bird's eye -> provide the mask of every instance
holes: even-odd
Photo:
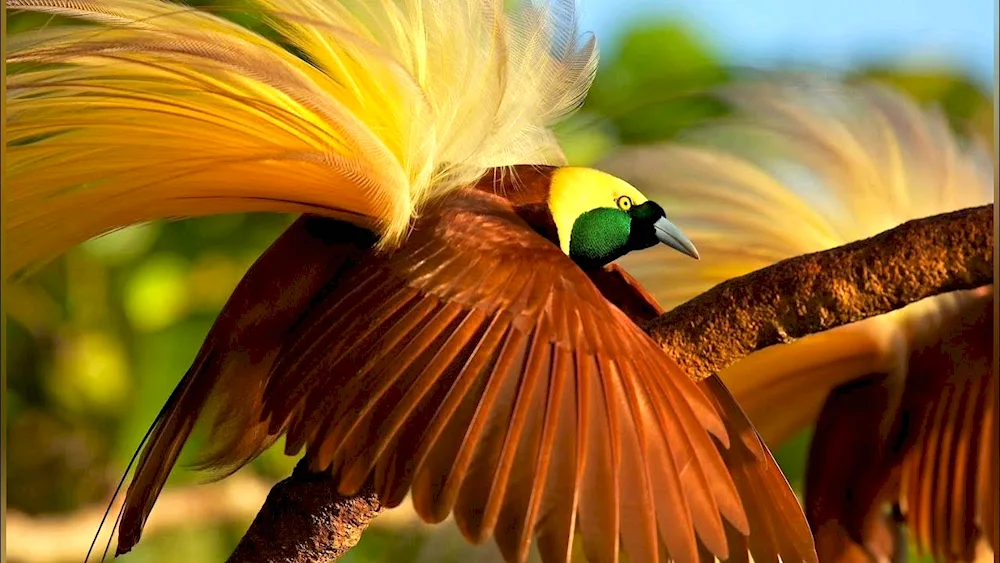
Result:
[[[621,196],[616,199],[616,202],[619,208],[624,211],[628,211],[633,206],[633,202],[629,196]]]

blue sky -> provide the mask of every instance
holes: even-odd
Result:
[[[791,59],[800,63],[842,68],[860,62],[887,58],[916,66],[942,63],[968,70],[988,86],[993,82],[997,21],[996,0],[633,0],[577,0],[583,28],[596,32],[603,51],[613,49],[618,33],[635,19],[655,14],[679,15],[702,31],[721,53],[736,64],[762,66],[779,59]]]

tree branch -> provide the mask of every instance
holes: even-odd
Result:
[[[227,563],[315,563],[336,561],[357,544],[364,530],[383,509],[375,493],[369,490],[352,497],[344,497],[337,492],[329,475],[310,473],[304,459],[296,467],[291,476],[275,485],[271,490],[262,508]]]
[[[990,204],[907,222],[873,237],[822,252],[795,257],[720,284],[652,321],[646,329],[692,376],[700,379],[718,372],[756,350],[896,310],[927,297],[964,289],[972,289],[992,283],[994,272],[993,226],[995,209]]]
[[[987,285],[993,282],[993,206],[989,205],[912,221],[871,238],[826,251],[793,258],[721,284],[653,321],[646,329],[694,377],[702,378],[721,370],[755,350],[899,309],[909,304],[934,295]],[[356,545],[367,526],[382,510],[374,493],[368,492],[348,499],[337,494],[328,476],[309,474],[301,463],[292,476],[275,486],[229,563],[269,562],[332,562]]]

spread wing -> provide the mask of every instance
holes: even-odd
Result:
[[[818,549],[832,560],[845,561],[858,556],[867,558],[864,548],[885,557],[906,546],[887,544],[883,504],[898,504],[916,544],[942,562],[974,561],[980,544],[996,547],[996,483],[997,443],[994,437],[996,375],[992,363],[993,290],[987,288],[950,294],[934,324],[934,337],[913,342],[904,389],[888,382],[893,377],[879,372],[835,388],[826,399],[812,441],[806,487],[806,502]]]
[[[884,503],[891,500],[892,487],[898,471],[884,458],[889,455],[885,433],[878,430],[884,426],[885,414],[894,400],[894,389],[885,374],[874,373],[866,377],[858,378],[833,389],[826,398],[817,420],[809,452],[805,488],[805,504],[810,524],[814,530],[817,549],[825,560],[844,563],[855,561],[890,560],[897,549],[908,549],[905,545],[898,545],[891,529],[895,525],[882,510]]]
[[[533,232],[504,204],[491,196],[463,193],[423,217],[403,247],[390,254],[371,252],[314,304],[286,341],[268,378],[262,417],[271,419],[271,432],[286,432],[289,454],[305,448],[313,470],[331,470],[344,494],[356,493],[369,478],[388,506],[400,504],[410,489],[417,512],[428,521],[441,521],[452,511],[461,530],[473,542],[493,535],[508,560],[524,560],[533,534],[546,563],[568,561],[574,529],[582,536],[583,550],[591,562],[617,561],[621,549],[634,561],[694,561],[707,550],[727,558],[727,529],[747,533],[747,521],[738,491],[716,443],[729,444],[722,411],[625,314],[608,302],[583,272],[555,246]]]
[[[988,291],[965,292],[964,307],[950,318],[941,319],[942,339],[934,346],[915,350],[901,407],[902,444],[898,450],[901,475],[898,500],[913,536],[919,545],[940,561],[974,561],[978,542],[985,541],[996,552],[997,448],[995,419],[997,374],[994,370],[994,294],[990,287]]]
[[[145,522],[154,504],[194,427],[210,407],[215,409],[215,422],[208,450],[204,454],[205,465],[233,471],[262,453],[280,436],[268,434],[266,421],[261,420],[264,384],[284,339],[314,298],[375,243],[373,233],[344,222],[303,217],[296,221],[256,260],[235,289],[210,330],[194,361],[162,408],[140,445],[143,455],[134,457],[135,473],[127,491],[122,511],[117,554],[127,552],[138,542]]]
[[[809,527],[802,509],[780,469],[745,413],[718,376],[713,375],[698,384],[715,405],[730,433],[736,437],[729,448],[719,448],[719,452],[732,475],[749,520],[749,536],[740,534],[727,524],[727,535],[732,561],[753,561],[757,563],[784,561],[816,561],[816,556]],[[621,266],[614,264],[590,276],[607,299],[628,313],[637,324],[644,324],[664,312],[658,302]],[[704,560],[711,562],[714,556],[704,553]]]

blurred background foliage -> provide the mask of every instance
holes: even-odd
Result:
[[[140,440],[195,354],[216,315],[249,265],[292,220],[287,216],[237,215],[148,225],[127,229],[92,241],[45,266],[24,281],[6,288],[7,335],[7,461],[8,509],[24,524],[74,522],[73,533],[94,532],[100,516],[73,518],[80,510],[103,508]],[[678,18],[636,21],[615,46],[603,48],[600,73],[582,111],[557,129],[572,162],[590,164],[618,146],[672,139],[682,130],[723,114],[724,108],[701,93],[739,77],[741,71],[715,53],[711,39]],[[993,143],[994,105],[992,94],[973,78],[945,67],[924,71],[887,62],[849,71],[849,79],[871,79],[894,85],[924,103],[942,106],[957,130]],[[122,563],[222,562],[241,537],[263,496],[248,498],[251,507],[152,530]],[[465,561],[471,554],[450,526],[422,527],[410,517],[382,517],[344,561],[348,563],[386,561]],[[295,461],[281,454],[280,444],[241,472],[268,485],[290,473]],[[800,487],[809,437],[807,432],[776,449],[776,455],[793,487]],[[57,534],[16,538],[8,527],[8,554],[35,552],[22,561],[58,561],[40,549],[28,550],[24,542],[77,541]],[[10,13],[6,33],[11,34],[58,21],[47,17]],[[166,493],[204,480],[204,475],[175,469]],[[225,13],[242,24],[260,29],[254,16],[235,9]],[[197,433],[181,459],[190,462],[200,443]],[[488,545],[477,551],[476,560],[499,560]],[[84,553],[77,550],[70,560],[80,560]]]

